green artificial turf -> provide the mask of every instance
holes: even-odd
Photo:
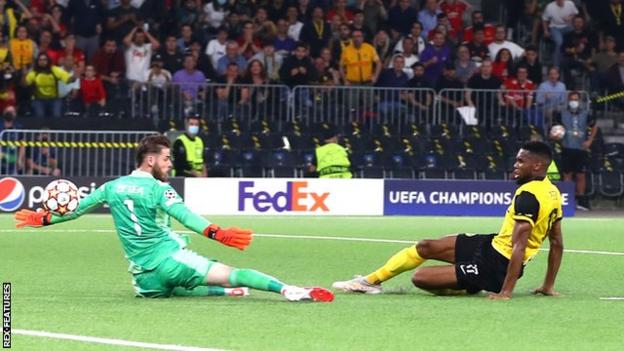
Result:
[[[123,253],[108,215],[90,215],[75,221],[41,229],[25,231],[14,230],[11,216],[3,215],[0,219],[0,280],[12,282],[13,293],[13,328],[157,343],[235,350],[589,350],[624,350],[624,301],[602,301],[599,297],[624,295],[624,256],[589,253],[566,253],[556,286],[563,296],[557,298],[532,296],[527,291],[540,285],[545,272],[547,253],[543,251],[528,265],[511,301],[489,301],[484,294],[467,297],[436,297],[411,287],[408,272],[383,285],[389,293],[376,296],[336,294],[334,303],[288,303],[279,295],[255,291],[248,297],[179,297],[155,300],[135,298]],[[392,254],[406,245],[398,243],[256,237],[248,250],[241,252],[223,246],[197,235],[193,236],[190,248],[201,254],[233,266],[253,268],[273,275],[290,284],[330,286],[333,281],[349,279],[355,274],[364,274],[378,267]],[[490,233],[499,230],[500,218],[402,217],[210,217],[217,224],[250,227],[260,234],[276,234],[408,240],[437,237],[456,232]],[[564,220],[564,242],[566,249],[624,252],[624,219],[569,218]],[[133,350],[137,349],[13,334],[14,350]]]

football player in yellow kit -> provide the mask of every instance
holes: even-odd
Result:
[[[547,273],[542,286],[534,290],[535,294],[558,295],[554,288],[555,279],[560,266],[563,253],[563,245],[561,225],[562,213],[562,199],[558,188],[551,183],[546,175],[549,165],[552,161],[552,152],[549,146],[542,142],[534,141],[524,144],[517,154],[512,177],[520,185],[507,211],[500,231],[496,234],[484,234],[476,235],[462,234],[446,236],[436,240],[422,240],[411,246],[400,251],[393,256],[380,268],[365,276],[359,276],[351,280],[335,282],[332,287],[347,292],[358,292],[372,294],[381,293],[381,283],[403,272],[416,268],[429,258],[449,263],[451,265],[429,266],[418,269],[412,276],[412,281],[415,286],[436,294],[444,294],[475,293],[482,290],[491,292],[489,297],[493,299],[510,299],[517,280],[522,276],[524,265],[536,254],[547,235],[550,242]]]

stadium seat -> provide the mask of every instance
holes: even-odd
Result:
[[[306,134],[299,134],[291,133],[286,135],[286,137],[290,146],[290,149],[294,151],[307,150],[313,149],[317,146],[316,142],[313,137]]]
[[[238,153],[234,151],[230,150],[212,150],[208,152],[207,162],[208,172],[209,177],[231,177],[234,175],[234,171],[233,167],[237,162],[238,157]]]
[[[476,180],[477,178],[477,173],[475,169],[473,168],[455,168],[457,169],[452,169],[451,175],[452,179],[472,180]]]
[[[237,172],[239,177],[264,177],[265,175],[264,167],[262,165],[262,161],[264,157],[262,152],[255,150],[249,150],[241,152],[239,160]]]
[[[367,167],[361,168],[359,171],[361,179],[362,178],[384,178],[384,169],[381,167],[373,166],[369,166],[371,167]]]
[[[494,169],[486,169],[483,173],[483,179],[488,180],[506,180],[506,173],[504,170]]]
[[[420,171],[420,178],[423,179],[447,179],[447,175],[445,170],[440,168],[426,168]]]
[[[598,179],[599,193],[603,196],[609,198],[618,198],[624,194],[624,177],[622,172],[618,170],[604,170],[599,173]]]
[[[296,177],[298,174],[296,164],[296,158],[294,154],[290,152],[286,151],[274,151],[266,154],[264,164],[268,169],[268,175],[272,177]]]

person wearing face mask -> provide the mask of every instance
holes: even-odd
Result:
[[[196,177],[207,177],[207,171],[203,155],[204,145],[203,140],[198,136],[200,128],[200,116],[193,114],[186,117],[185,129],[185,133],[179,136],[175,141],[173,145],[173,153],[174,167],[173,176]]]
[[[564,181],[574,181],[576,185],[576,196],[577,209],[584,210],[589,210],[589,201],[585,195],[586,189],[586,172],[589,162],[590,149],[597,131],[597,125],[593,123],[589,114],[589,110],[583,106],[580,101],[580,94],[577,92],[571,92],[568,97],[568,108],[561,112],[561,122],[566,131],[562,141],[563,150],[561,167]],[[587,133],[590,127],[591,131]]]

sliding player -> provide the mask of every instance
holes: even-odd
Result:
[[[546,276],[542,286],[533,292],[546,295],[557,295],[554,285],[563,254],[563,246],[561,226],[562,212],[562,203],[560,191],[546,178],[547,169],[553,157],[548,144],[540,142],[529,142],[520,149],[517,155],[512,176],[520,186],[517,190],[505,216],[502,227],[498,234],[480,235],[459,234],[435,240],[421,240],[414,245],[400,251],[390,258],[382,267],[366,276],[334,283],[332,287],[348,292],[358,292],[372,294],[381,293],[381,283],[403,272],[416,268],[429,258],[449,263],[452,265],[430,266],[419,269],[412,275],[412,281],[415,286],[433,293],[448,295],[463,293],[475,293],[481,290],[492,292],[489,297],[493,299],[510,299],[516,282],[522,275],[524,266],[537,252],[545,237],[549,236],[550,246]]]
[[[222,228],[189,211],[176,191],[165,182],[172,167],[169,140],[163,136],[148,136],[141,141],[137,150],[137,160],[138,168],[129,175],[107,182],[82,200],[77,210],[69,215],[60,217],[49,213],[23,210],[16,213],[17,227],[32,226],[36,227],[59,223],[75,219],[106,203],[110,206],[116,229],[130,264],[130,270],[137,295],[145,297],[167,297],[172,295],[174,288],[183,288],[188,291],[202,290],[209,294],[214,294],[214,286],[225,287],[247,287],[281,294],[289,301],[311,301],[328,302],[333,300],[333,293],[320,287],[306,288],[286,285],[277,279],[254,270],[233,268],[212,260],[207,259],[185,248],[189,239],[172,232],[170,216],[195,232],[226,245],[243,250],[252,242],[252,231],[236,228]],[[206,201],[219,201],[207,197]]]

